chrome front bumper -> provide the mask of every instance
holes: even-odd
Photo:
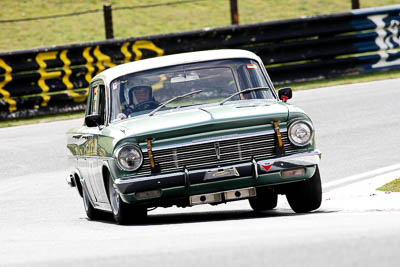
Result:
[[[184,186],[188,189],[192,185],[205,184],[205,183],[243,177],[253,177],[256,179],[262,175],[267,175],[271,173],[276,173],[285,170],[314,166],[320,163],[321,152],[318,150],[308,152],[300,153],[272,159],[249,162],[224,166],[217,168],[212,168],[192,170],[186,169],[180,172],[165,174],[154,175],[143,177],[131,177],[115,180],[115,184],[119,192],[126,194],[157,189],[161,189]],[[220,179],[211,180],[207,174],[208,173],[214,171],[222,171],[234,168],[233,169],[237,170],[238,175],[232,175],[232,177],[223,177]]]
[[[263,173],[274,172],[289,169],[304,167],[319,164],[322,155],[319,150],[314,150],[314,151],[291,155],[283,157],[265,160],[258,161],[257,163],[262,174]]]

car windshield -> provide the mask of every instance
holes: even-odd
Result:
[[[164,103],[167,103],[160,111],[182,107],[213,103],[217,103],[229,97],[233,94],[249,88],[260,87],[265,87],[265,90],[256,90],[234,96],[228,101],[233,101],[251,99],[275,99],[273,92],[269,87],[265,77],[256,61],[248,59],[236,59],[232,60],[222,60],[173,66],[124,75],[116,79],[111,82],[112,101],[111,108],[111,118],[112,122],[122,120],[126,118],[149,113]],[[168,103],[166,101],[176,98]],[[197,93],[190,94],[192,91]]]

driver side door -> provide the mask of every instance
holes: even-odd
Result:
[[[81,137],[85,139],[85,151],[86,175],[86,185],[92,200],[98,205],[102,203],[109,203],[105,189],[104,182],[102,178],[102,169],[103,159],[101,155],[99,155],[99,136],[102,136],[102,130],[105,126],[106,118],[106,95],[104,82],[102,80],[98,80],[91,83],[90,88],[88,105],[86,112],[86,116],[95,115],[99,115],[101,118],[97,127],[90,127],[86,126],[85,134]]]

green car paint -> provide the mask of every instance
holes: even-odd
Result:
[[[84,142],[79,145],[75,144],[68,144],[70,156],[83,157],[94,157],[105,158],[109,158],[113,161],[113,153],[116,148],[126,143],[134,143],[139,145],[142,149],[146,149],[146,140],[150,138],[155,140],[152,145],[155,150],[159,146],[165,146],[175,144],[185,143],[197,139],[203,139],[207,137],[227,136],[233,134],[242,134],[269,130],[273,129],[271,121],[280,121],[280,128],[287,128],[287,122],[289,117],[291,121],[299,119],[311,120],[301,110],[291,105],[276,101],[271,103],[244,103],[226,104],[222,106],[213,106],[206,109],[210,114],[198,109],[193,109],[173,112],[161,115],[156,115],[150,119],[146,115],[116,123],[100,130],[96,128],[84,127],[72,129],[68,132],[68,136],[80,134],[84,136],[89,134],[95,136],[95,138],[87,138]],[[112,176],[114,179],[133,176],[131,172],[121,172],[120,170],[113,168]],[[312,145],[298,150],[300,152],[316,149]],[[289,113],[289,109],[294,109],[294,113]]]
[[[197,139],[203,139],[208,137],[227,136],[234,134],[243,134],[255,132],[273,130],[272,121],[278,121],[281,129],[287,128],[288,117],[292,121],[300,119],[309,120],[308,116],[299,109],[287,104],[277,102],[259,105],[237,104],[228,104],[221,106],[213,106],[208,109],[211,115],[199,110],[189,110],[172,112],[161,116],[156,115],[150,120],[145,116],[120,122],[103,129],[84,127],[73,129],[68,132],[68,136],[93,134],[97,138],[89,138],[80,144],[68,144],[70,156],[79,158],[94,157],[99,164],[108,166],[113,179],[134,177],[136,173],[121,171],[116,165],[113,156],[115,148],[127,143],[138,144],[144,151],[146,147],[146,139],[155,139],[153,146],[154,150],[159,146],[177,145]],[[265,176],[264,181],[268,184],[278,184],[288,182],[281,178],[279,174]],[[315,150],[314,142],[307,147],[299,148],[298,153]],[[240,182],[244,179],[239,179],[235,182],[242,187],[258,184],[246,182]],[[214,184],[209,184],[203,191],[208,193],[213,190]],[[293,178],[295,180],[302,180],[311,176],[308,171],[305,176]],[[190,120],[195,112],[197,114],[196,121]],[[224,190],[230,190],[235,186],[227,186]],[[132,194],[125,199],[135,199]],[[288,113],[291,108],[294,113]],[[196,194],[202,190],[195,190]],[[233,183],[229,180],[228,184]]]
[[[317,165],[320,152],[316,149],[314,135],[311,142],[304,146],[298,146],[291,144],[288,131],[289,127],[300,121],[305,122],[312,126],[311,120],[305,112],[299,108],[278,99],[254,99],[229,101],[223,104],[211,103],[186,107],[173,107],[165,111],[160,111],[151,116],[144,114],[111,122],[106,120],[89,126],[89,114],[91,107],[104,107],[104,117],[108,119],[111,103],[110,90],[112,79],[106,80],[107,73],[100,76],[104,82],[103,88],[101,80],[94,78],[93,87],[97,94],[89,93],[85,124],[81,127],[72,129],[67,132],[67,148],[71,166],[70,185],[76,186],[82,196],[82,190],[87,192],[90,202],[94,209],[107,212],[113,212],[109,184],[113,183],[117,194],[123,202],[131,206],[153,207],[174,205],[183,206],[190,206],[189,198],[196,195],[211,194],[246,188],[267,188],[274,193],[286,194],[290,188],[285,185],[299,184],[317,175]],[[266,140],[266,146],[275,146],[270,151],[278,151],[280,135],[274,127],[273,122],[278,122],[279,129],[285,136],[289,152],[278,153],[272,158],[266,158],[259,155],[241,156],[241,151],[239,159],[229,159],[216,164],[212,162],[206,162],[194,167],[179,166],[177,161],[173,170],[161,168],[144,171],[150,163],[150,152],[154,151],[155,164],[164,156],[160,153],[169,149],[174,153],[181,148],[211,144],[219,160],[219,143],[226,141],[268,135],[274,138]],[[142,152],[144,159],[142,165],[139,169],[132,171],[123,170],[117,163],[118,159],[117,150],[128,145],[136,146]],[[285,170],[304,170],[300,174],[282,177]],[[155,191],[159,191],[158,195],[147,197],[137,197],[138,193]],[[252,150],[263,149],[263,143],[258,141],[257,145],[247,144]],[[206,181],[207,172],[216,173],[218,179]],[[233,170],[234,176],[220,176],[218,168],[228,173]],[[112,71],[110,77],[118,77]],[[196,152],[201,160],[201,152]],[[270,88],[274,89],[268,78]],[[195,182],[189,180],[196,176]],[[316,209],[315,205],[307,210]],[[170,175],[174,181],[169,182]],[[103,97],[100,92],[106,92]],[[219,203],[229,201],[225,199]]]

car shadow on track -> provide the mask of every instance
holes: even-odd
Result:
[[[330,211],[318,210],[313,212],[307,213],[295,213],[289,209],[283,209],[273,210],[262,212],[255,212],[251,210],[242,210],[217,211],[195,212],[179,213],[157,214],[151,214],[141,223],[133,224],[131,225],[140,226],[165,225],[172,224],[186,224],[193,223],[210,222],[223,221],[246,220],[267,218],[284,217],[290,217],[307,216],[315,214],[322,214],[333,213],[337,211],[329,210]]]

